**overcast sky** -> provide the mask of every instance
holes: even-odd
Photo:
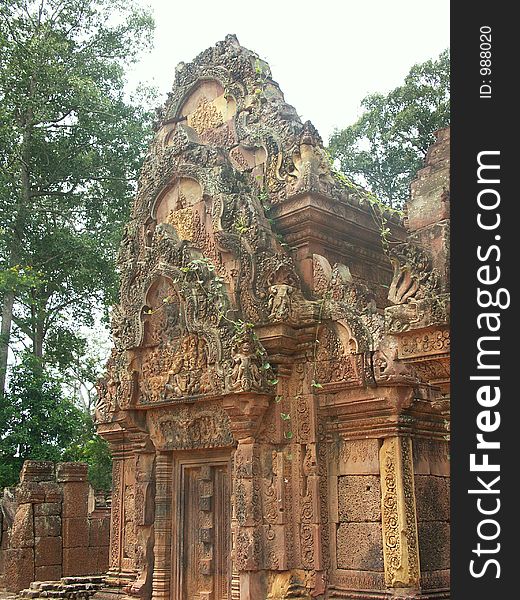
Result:
[[[175,66],[180,62],[189,62],[201,51],[221,40],[229,33],[236,34],[241,44],[257,53],[270,64],[274,79],[279,83],[287,101],[294,106],[303,120],[310,119],[326,141],[336,127],[344,127],[354,122],[360,113],[360,100],[370,92],[386,92],[400,84],[412,65],[438,56],[440,52],[449,46],[449,0],[302,0],[298,1],[282,0],[142,0],[142,4],[150,6],[156,19],[155,48],[131,73],[129,82],[133,85],[140,81],[151,83],[158,88],[162,101],[172,85]]]

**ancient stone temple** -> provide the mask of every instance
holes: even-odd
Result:
[[[98,432],[110,443],[113,455],[113,484],[109,573],[99,598],[132,597],[159,600],[235,600],[423,598],[449,598],[449,461],[447,440],[449,384],[448,275],[449,194],[449,131],[441,131],[413,185],[404,217],[380,208],[371,195],[334,174],[317,130],[287,104],[266,63],[230,36],[189,63],[177,66],[173,89],[159,117],[119,256],[121,279],[120,301],[113,314],[114,347],[97,405]]]

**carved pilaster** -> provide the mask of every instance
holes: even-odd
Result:
[[[152,587],[152,600],[169,600],[170,596],[171,562],[171,534],[172,518],[171,514],[172,494],[172,453],[158,452],[156,459],[156,485],[155,508],[155,544],[154,553],[155,557]]]
[[[110,552],[109,561],[109,567],[112,572],[118,571],[121,567],[121,548],[123,499],[124,471],[124,460],[119,457],[114,457],[112,468],[112,495],[111,518]]]
[[[399,588],[419,588],[420,572],[415,499],[411,439],[407,437],[392,437],[384,439],[380,452],[380,463],[382,502],[383,551],[385,572],[385,582],[388,587]]]
[[[234,468],[233,478],[234,490],[235,543],[234,554],[234,567],[238,571],[240,580],[240,599],[253,600],[259,596],[260,575],[259,571],[262,567],[262,542],[260,528],[262,520],[262,508],[260,502],[260,481],[258,449],[251,436],[239,441],[233,462]]]

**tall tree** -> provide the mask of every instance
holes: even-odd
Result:
[[[116,283],[114,255],[135,188],[136,176],[150,132],[151,115],[139,107],[150,102],[128,101],[124,95],[125,71],[150,43],[153,23],[150,15],[130,0],[4,0],[0,5],[0,267],[1,326],[0,339],[0,394],[4,392],[9,343],[15,338],[15,346],[26,345],[33,355],[63,368],[67,356],[81,351],[80,325],[91,325],[95,310],[112,304]]]
[[[394,207],[400,207],[408,195],[410,182],[422,163],[428,149],[434,140],[433,132],[448,125],[450,116],[450,52],[446,50],[436,59],[412,67],[403,84],[387,94],[372,94],[363,99],[361,104],[365,111],[356,123],[342,130],[336,130],[330,138],[329,149],[333,159],[338,161],[342,172],[356,183],[368,186],[381,200]]]

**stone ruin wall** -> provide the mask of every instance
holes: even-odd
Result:
[[[177,66],[174,88],[157,118],[156,134],[145,161],[132,214],[120,249],[121,299],[113,314],[114,348],[100,387],[96,414],[98,433],[109,441],[113,457],[113,492],[108,574],[97,599],[207,600],[449,598],[449,460],[447,443],[449,420],[449,130],[441,130],[412,186],[404,220],[373,205],[370,194],[335,177],[317,131],[287,104],[266,63],[230,36],[189,63]],[[385,250],[381,238],[381,225],[390,230],[390,244]]]
[[[71,578],[75,576],[103,574],[107,571],[110,523],[110,508],[98,497],[97,502],[87,480],[87,465],[80,463],[58,463],[35,461],[25,461],[19,483],[16,487],[5,489],[0,508],[2,517],[0,556],[0,586],[11,592],[18,592],[30,586],[33,581],[55,581],[65,577]]]

